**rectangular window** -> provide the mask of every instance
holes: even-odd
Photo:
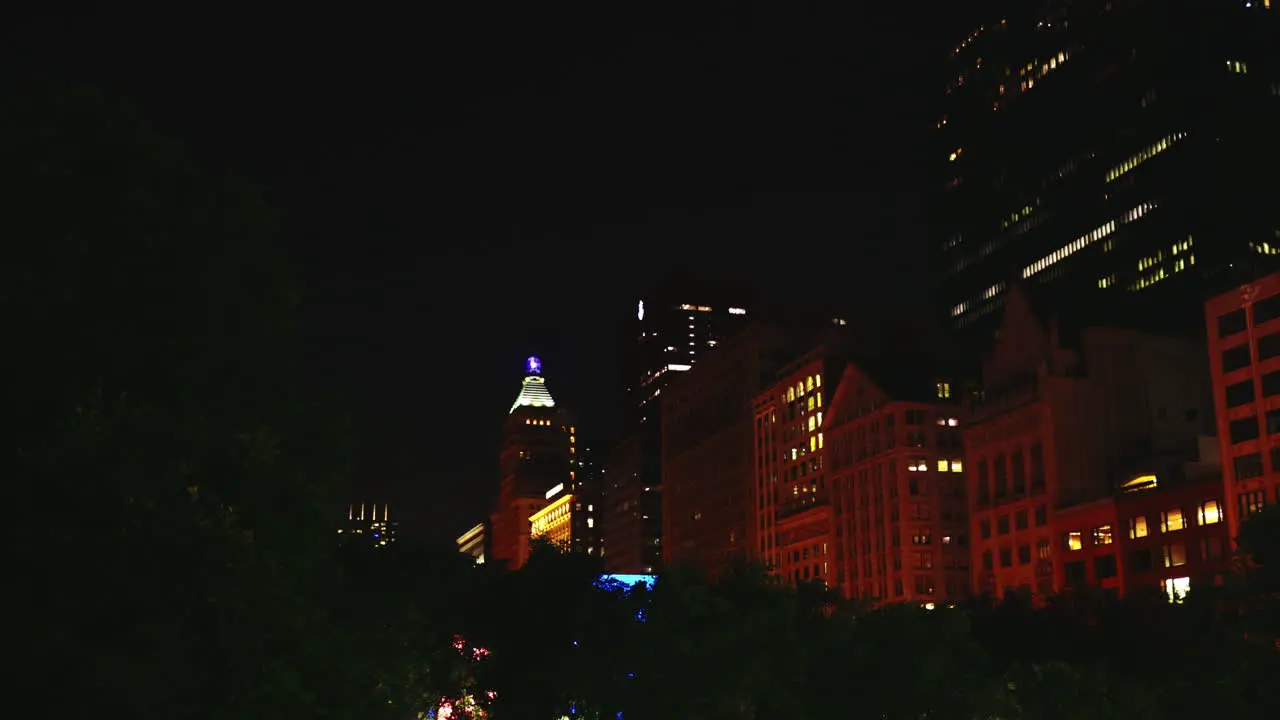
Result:
[[[1246,344],[1233,347],[1223,351],[1221,355],[1222,360],[1223,372],[1229,372],[1247,367],[1251,364],[1251,354],[1249,345]]]
[[[1253,322],[1255,326],[1261,325],[1280,316],[1280,295],[1274,295],[1267,298],[1255,302],[1253,306]]]
[[[1241,332],[1247,329],[1247,320],[1244,308],[1242,308],[1226,313],[1218,317],[1217,321],[1219,338],[1225,338]]]
[[[1258,356],[1260,361],[1272,358],[1280,355],[1280,333],[1272,333],[1257,340],[1257,348]]]
[[[1231,421],[1229,425],[1229,435],[1232,444],[1238,444],[1258,439],[1260,435],[1259,424],[1257,418],[1253,416]]]
[[[1227,386],[1225,390],[1226,404],[1227,408],[1233,408],[1248,404],[1255,400],[1254,380],[1250,379]]]
[[[1147,518],[1144,516],[1138,516],[1129,519],[1129,538],[1134,539],[1142,538],[1148,536]]]
[[[1180,578],[1171,578],[1163,581],[1164,590],[1171,602],[1177,603],[1181,602],[1188,593],[1190,588],[1190,577],[1182,577]]]
[[[1255,477],[1260,477],[1263,473],[1263,465],[1261,453],[1251,453],[1246,455],[1237,456],[1233,458],[1233,469],[1237,480],[1249,479]]]
[[[1182,530],[1186,527],[1185,519],[1181,508],[1175,508],[1162,513],[1162,532],[1170,532]]]
[[[1068,551],[1074,551],[1082,549],[1083,545],[1082,540],[1082,533],[1079,531],[1071,531],[1064,534],[1064,549]]]
[[[1240,493],[1238,499],[1241,517],[1246,518],[1262,510],[1265,504],[1265,496],[1262,490]]]
[[[1199,525],[1207,525],[1219,523],[1223,520],[1223,515],[1221,505],[1218,500],[1208,500],[1199,505],[1198,512]]]
[[[1221,560],[1223,556],[1223,546],[1222,539],[1218,537],[1207,537],[1200,540],[1201,558],[1209,562]]]
[[[994,495],[997,500],[1005,499],[1008,494],[1008,477],[1007,473],[1008,469],[1006,458],[1004,455],[997,455],[994,459],[993,463],[994,485]]]
[[[1114,541],[1112,525],[1103,525],[1092,529],[1092,538],[1094,546],[1103,545],[1111,545]]]
[[[1186,564],[1186,556],[1185,545],[1181,543],[1171,543],[1163,546],[1164,567],[1168,568],[1182,566]]]
[[[1030,457],[1030,478],[1031,492],[1036,493],[1042,491],[1045,487],[1045,480],[1043,451],[1041,443],[1036,443],[1031,446],[1029,457]]]

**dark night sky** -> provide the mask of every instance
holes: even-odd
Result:
[[[390,499],[408,526],[438,539],[451,538],[481,517],[495,491],[498,426],[518,390],[523,357],[539,353],[556,399],[579,410],[584,436],[612,436],[620,393],[619,331],[640,293],[672,268],[745,282],[784,301],[853,300],[875,292],[898,301],[927,287],[922,260],[925,206],[924,148],[946,48],[977,20],[947,5],[936,13],[919,3],[718,2],[644,5],[625,3],[449,3],[457,8],[393,12],[353,4],[264,15],[262,9],[198,14],[183,5],[166,14],[132,14],[118,5],[103,13],[10,19],[3,36],[8,59],[95,83],[137,101],[166,133],[183,138],[204,165],[236,168],[261,184],[280,213],[306,289],[310,368],[326,386],[348,398],[360,436],[354,499]]]

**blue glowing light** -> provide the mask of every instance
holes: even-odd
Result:
[[[598,585],[606,585],[612,583],[617,583],[623,586],[627,589],[630,589],[637,585],[653,586],[657,575],[647,574],[605,574],[600,576],[597,582]]]
[[[537,375],[541,373],[542,368],[540,359],[535,356],[530,356],[526,361],[526,372],[530,375]]]

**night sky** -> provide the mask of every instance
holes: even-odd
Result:
[[[204,166],[236,169],[258,182],[280,214],[305,287],[309,372],[344,400],[359,434],[350,499],[389,501],[408,532],[448,540],[484,516],[497,485],[496,456],[500,423],[519,389],[523,359],[538,353],[556,400],[577,410],[583,437],[612,438],[619,430],[621,327],[643,291],[673,270],[744,282],[780,302],[837,301],[875,313],[928,291],[924,252],[927,183],[925,151],[946,51],[982,17],[964,17],[954,3],[935,13],[920,3],[718,2],[642,5],[630,3],[447,3],[452,7],[381,12],[371,5],[300,6],[292,13],[216,5],[206,15],[181,5],[164,14],[133,14],[119,6],[95,15],[5,18],[5,59],[98,85],[137,102],[165,133],[183,139]]]

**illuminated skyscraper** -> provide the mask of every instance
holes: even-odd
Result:
[[[937,202],[934,223],[942,313],[955,329],[993,328],[1015,278],[1045,287],[1058,303],[1126,304],[1196,323],[1202,297],[1263,272],[1280,254],[1280,175],[1274,172],[1280,157],[1280,58],[1274,48],[1280,33],[1280,8],[1263,0],[1191,0],[1174,4],[1136,0],[1042,0],[1020,3],[1007,15],[990,19],[956,44],[947,67],[945,95],[936,123]]]
[[[566,549],[576,549],[571,530],[574,516],[589,517],[592,509],[574,497],[578,474],[576,428],[562,408],[558,407],[546,384],[540,359],[532,356],[525,362],[525,379],[505,421],[499,467],[501,476],[498,500],[491,518],[492,537],[490,543],[493,560],[517,570],[527,559],[533,536],[543,535],[554,541],[565,540]],[[562,513],[565,527],[560,522]]]

